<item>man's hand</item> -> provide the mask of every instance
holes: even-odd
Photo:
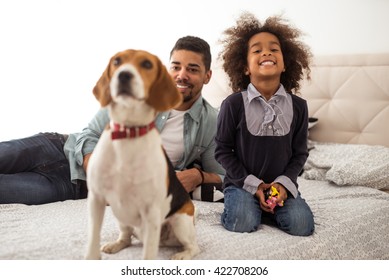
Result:
[[[86,154],[83,159],[83,168],[85,172],[87,171],[87,167],[88,165],[89,159],[92,153],[88,154]]]
[[[190,168],[192,169],[188,169],[181,171],[176,172],[177,177],[180,182],[188,193],[194,191],[197,186],[201,184],[202,180],[202,177],[198,169],[194,168]]]

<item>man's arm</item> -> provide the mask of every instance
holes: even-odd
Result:
[[[109,122],[109,117],[107,108],[101,108],[87,126],[79,135],[76,142],[75,154],[78,164],[83,167],[86,172],[89,159],[103,131]]]
[[[198,186],[204,183],[219,183],[223,182],[219,174],[207,172],[204,171],[199,168],[192,168],[177,172],[177,177],[187,191],[187,192],[191,192],[195,190]]]

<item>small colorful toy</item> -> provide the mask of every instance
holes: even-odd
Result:
[[[272,186],[266,191],[265,195],[266,199],[266,203],[269,205],[272,210],[278,205],[279,206],[283,206],[283,201],[279,203],[276,203],[277,197],[278,199],[279,194],[278,190],[273,186]]]

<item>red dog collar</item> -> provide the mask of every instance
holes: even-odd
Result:
[[[111,136],[112,140],[119,139],[130,138],[134,138],[142,136],[146,134],[155,127],[155,125],[154,121],[149,124],[145,126],[131,127],[111,122],[111,127],[112,131]]]

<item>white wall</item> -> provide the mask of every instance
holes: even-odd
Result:
[[[282,14],[306,33],[305,40],[316,54],[383,52],[389,52],[389,38],[386,34],[389,26],[389,0],[272,0],[268,1],[254,0],[199,0],[195,1],[169,0],[139,0],[137,4],[132,0],[85,1],[81,0],[15,0],[0,2],[0,141],[29,135],[42,131],[53,131],[67,133],[79,131],[86,126],[98,108],[98,104],[92,95],[92,88],[104,69],[109,59],[115,52],[128,48],[138,48],[147,50],[156,54],[166,63],[171,48],[178,38],[185,35],[195,35],[204,38],[211,44],[214,57],[218,52],[220,47],[217,42],[223,30],[232,25],[243,10],[251,11],[262,19],[275,14]]]

